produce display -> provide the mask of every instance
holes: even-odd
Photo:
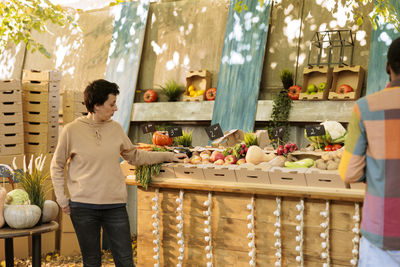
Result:
[[[309,95],[315,94],[321,92],[323,92],[324,91],[326,87],[326,83],[324,82],[322,82],[317,85],[312,83],[308,85],[305,93]]]
[[[350,85],[346,84],[342,84],[337,88],[336,93],[339,94],[344,94],[349,93],[354,91],[354,90]]]
[[[154,90],[150,89],[148,90],[144,93],[143,98],[144,102],[148,103],[152,102],[156,102],[158,97],[157,93]]]

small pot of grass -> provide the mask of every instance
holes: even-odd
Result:
[[[167,82],[162,86],[159,86],[162,91],[167,97],[168,98],[168,102],[174,102],[178,100],[180,96],[183,92],[183,86],[177,84],[174,80],[171,80]]]
[[[183,130],[182,132],[182,136],[175,137],[174,139],[175,143],[177,146],[190,147],[192,146],[192,131],[187,131]]]

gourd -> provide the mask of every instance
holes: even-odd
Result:
[[[58,205],[55,201],[49,200],[45,200],[43,207],[42,214],[42,223],[46,223],[56,219],[58,215],[59,209]]]
[[[173,140],[173,138],[170,138],[167,131],[157,131],[153,133],[152,141],[154,145],[165,146],[169,146],[172,144]]]
[[[21,189],[15,189],[7,193],[7,198],[6,196],[5,204],[18,205],[25,205],[30,204],[30,201],[28,193],[25,190]]]
[[[256,146],[250,146],[248,149],[246,156],[246,162],[251,163],[256,165],[262,162],[268,162],[274,158],[276,157],[274,153],[266,154],[264,152],[260,147]]]
[[[0,228],[4,226],[5,221],[4,216],[4,206],[5,200],[7,196],[7,192],[5,188],[4,187],[0,187]]]
[[[12,228],[18,229],[29,228],[35,226],[38,222],[41,216],[41,210],[38,206],[34,205],[5,205],[4,212],[4,217],[7,224]]]

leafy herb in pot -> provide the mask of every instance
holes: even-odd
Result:
[[[160,86],[160,88],[164,94],[168,97],[168,102],[174,102],[178,100],[180,96],[183,92],[183,86],[177,84],[174,80],[170,80],[163,85],[165,86]]]

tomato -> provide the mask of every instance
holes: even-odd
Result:
[[[343,147],[339,144],[335,144],[332,146],[332,150],[337,150]]]
[[[346,84],[344,84],[340,85],[336,90],[336,93],[339,94],[345,94],[351,92],[353,92],[354,91],[352,87],[350,85]]]
[[[157,94],[154,90],[150,89],[148,90],[144,93],[144,94],[143,98],[146,103],[153,102],[155,102],[157,99]]]
[[[299,95],[301,91],[301,87],[296,85],[292,85],[294,86],[289,87],[288,92],[288,96],[293,100],[297,100],[299,99]]]
[[[332,145],[327,145],[326,147],[325,145],[324,151],[332,151]]]
[[[216,94],[216,90],[218,89],[214,88],[210,88],[206,90],[205,95],[206,96],[206,100],[210,101],[215,100]]]

